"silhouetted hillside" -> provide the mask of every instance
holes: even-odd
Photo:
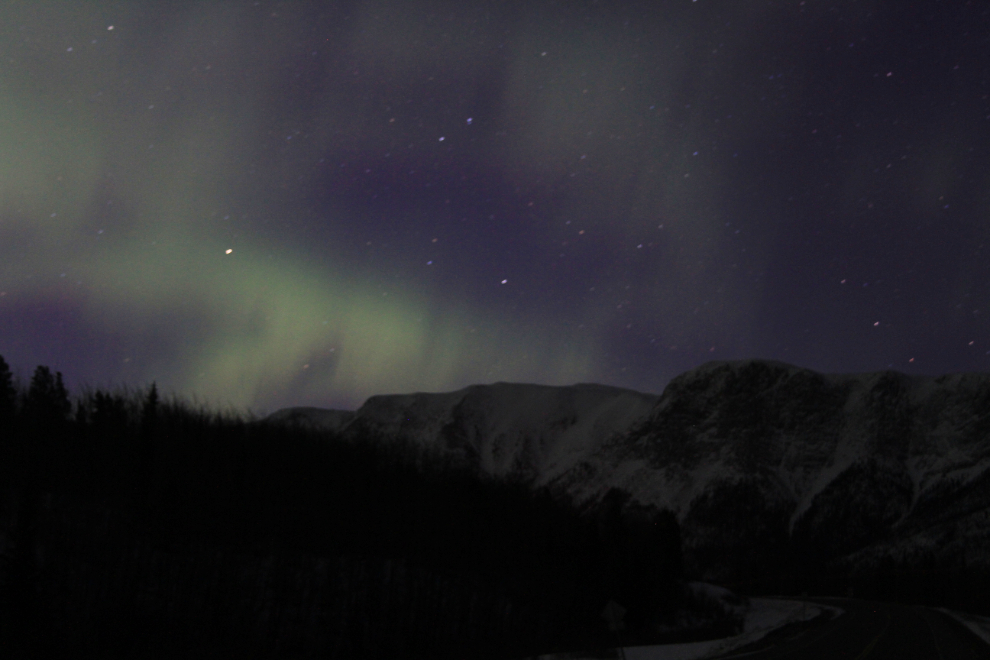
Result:
[[[40,366],[26,389],[15,388],[5,363],[0,363],[0,482],[8,485],[0,495],[0,582],[3,586],[1,642],[25,657],[96,652],[108,657],[132,657],[154,650],[177,656],[196,651],[215,657],[331,657],[374,658],[514,657],[539,652],[615,644],[600,612],[611,598],[629,608],[624,642],[672,639],[655,631],[676,628],[677,611],[707,606],[687,600],[681,579],[680,538],[676,518],[656,508],[627,506],[628,495],[616,490],[610,505],[581,513],[567,501],[509,478],[484,477],[441,454],[413,444],[371,433],[349,437],[289,424],[268,423],[160,397],[156,387],[116,392],[85,390],[71,404],[60,375]],[[710,617],[710,629],[687,631],[694,636],[730,633],[738,621]],[[47,649],[32,644],[46,639]]]

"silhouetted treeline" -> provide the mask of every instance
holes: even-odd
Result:
[[[97,652],[110,657],[135,657],[155,649],[180,656],[197,650],[212,657],[481,658],[510,658],[551,651],[611,646],[617,641],[600,614],[610,599],[628,609],[622,643],[671,640],[656,633],[661,622],[670,631],[678,608],[688,607],[681,577],[680,535],[674,514],[629,503],[629,495],[615,489],[597,509],[580,513],[570,502],[514,481],[481,476],[427,449],[372,436],[349,440],[305,428],[275,425],[160,397],[156,387],[116,392],[85,390],[71,403],[60,374],[39,366],[27,388],[19,389],[0,357],[0,501],[0,587],[0,644],[26,657]]]

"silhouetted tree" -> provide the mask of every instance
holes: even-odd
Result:
[[[76,402],[75,410],[73,420],[77,436],[80,440],[84,440],[87,435],[89,420],[89,411],[86,405],[81,400]]]
[[[0,355],[0,450],[4,450],[10,447],[14,428],[17,394],[9,367],[5,360]]]
[[[667,613],[675,607],[679,592],[678,585],[683,579],[682,541],[680,527],[675,514],[670,509],[663,509],[652,516],[651,552],[657,563],[655,594],[657,599],[655,605],[658,612]]]
[[[12,543],[4,557],[5,586],[3,590],[2,605],[3,626],[0,647],[7,649],[11,658],[44,657],[49,649],[42,645],[49,641],[43,629],[43,609],[38,588],[38,568],[36,560],[36,530],[39,493],[36,482],[31,481],[21,492]]]
[[[653,521],[659,540],[658,550],[661,563],[667,570],[671,576],[677,579],[683,579],[682,541],[680,527],[675,514],[669,509],[663,509],[655,514]]]
[[[142,407],[141,424],[142,452],[147,452],[154,449],[151,445],[153,441],[153,435],[157,427],[158,419],[159,397],[156,384],[153,382],[144,400]],[[141,458],[145,458],[144,453]]]
[[[607,598],[611,598],[627,609],[626,624],[631,632],[643,632],[658,615],[669,614],[677,607],[680,596],[680,585],[683,575],[680,528],[673,512],[631,501],[631,494],[619,488],[613,488],[603,497],[598,514],[598,533],[603,552],[602,583]]]
[[[159,399],[156,382],[153,382],[144,401],[142,412],[142,422],[149,425],[153,425],[157,418]]]
[[[13,378],[9,366],[2,356],[0,356],[0,429],[5,424],[11,424],[16,408],[16,390],[13,383]]]
[[[622,518],[622,509],[631,497],[630,493],[613,486],[603,498],[598,516],[598,533],[603,553],[602,586],[607,598],[614,600],[628,609],[630,594],[628,588],[630,570],[629,561],[627,530]]]
[[[119,442],[126,436],[128,420],[126,404],[123,396],[97,391],[93,397],[93,408],[91,421],[95,434],[102,442]]]
[[[140,481],[138,492],[139,505],[143,508],[148,504],[150,491],[150,478],[153,471],[156,451],[159,405],[159,397],[156,384],[153,382],[143,402],[141,416],[138,453],[139,466],[138,473]]]
[[[68,393],[64,385],[61,372],[57,372],[54,376],[47,366],[39,365],[34,372],[24,403],[23,410],[28,422],[37,430],[44,432],[59,431],[71,412],[71,405],[68,398]]]

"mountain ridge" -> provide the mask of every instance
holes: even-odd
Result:
[[[622,488],[644,505],[674,510],[684,530],[685,555],[703,578],[729,580],[742,574],[769,570],[797,554],[860,565],[891,555],[908,562],[923,556],[988,564],[986,519],[990,510],[990,373],[959,373],[940,376],[912,376],[893,371],[827,375],[775,360],[713,361],[675,377],[659,395],[598,384],[554,386],[513,383],[473,385],[454,392],[373,396],[354,412],[284,409],[266,419],[302,421],[352,437],[362,433],[416,442],[457,456],[483,473],[521,477],[533,485],[565,494],[580,506],[594,506],[611,487]]]

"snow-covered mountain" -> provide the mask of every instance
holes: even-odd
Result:
[[[291,408],[277,411],[266,419],[276,421],[300,422],[338,431],[351,436],[362,433],[419,443],[458,454],[485,472],[501,475],[512,473],[523,475],[541,484],[551,477],[563,474],[588,457],[596,454],[606,440],[622,435],[652,410],[659,396],[591,383],[560,387],[526,384],[496,383],[492,385],[474,385],[454,392],[372,396],[356,412],[308,408]]]
[[[660,396],[594,384],[559,387],[503,383],[476,385],[451,393],[374,396],[355,412],[297,408],[277,411],[269,419],[303,421],[351,435],[362,433],[409,440],[458,454],[482,471],[495,474],[516,473],[536,485],[567,493],[582,505],[595,505],[612,486],[622,488],[643,504],[673,509],[681,523],[687,561],[709,579],[727,579],[773,569],[797,546],[823,559],[847,557],[859,564],[875,562],[884,554],[909,561],[927,553],[941,560],[962,555],[972,565],[990,561],[990,374],[956,374],[933,378],[908,376],[892,371],[851,375],[825,375],[776,361],[711,362],[673,379]]]

